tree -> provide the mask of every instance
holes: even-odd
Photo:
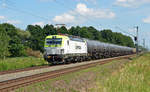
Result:
[[[15,35],[17,35],[16,27],[11,24],[6,23],[2,23],[4,24],[1,24],[1,26],[7,33],[9,37],[11,37]]]
[[[9,52],[12,54],[10,56],[14,57],[18,56],[16,57],[22,56],[26,56],[25,48],[24,44],[23,44],[21,39],[16,35],[17,36],[13,36],[11,40],[9,42],[10,47],[9,48]]]
[[[69,35],[79,36],[78,35],[78,29],[77,31],[75,27],[71,27],[69,30]]]
[[[0,27],[0,58],[5,59],[6,56],[9,56],[9,48],[8,50],[9,42],[9,37],[6,32],[2,27],[1,25]]]
[[[93,37],[92,33],[89,31],[87,27],[82,27],[80,31],[80,36],[84,38],[92,39]]]
[[[29,31],[31,35],[29,39],[27,45],[28,43],[28,46],[34,50],[40,50],[42,53],[44,50],[44,42],[46,34],[45,36],[44,31],[40,26],[36,25],[35,26],[33,25],[28,25],[26,31]]]
[[[110,30],[103,30],[99,33],[101,33],[103,39],[105,39],[104,42],[112,43],[115,44],[123,46],[134,47],[134,43],[131,37],[121,34],[122,33],[113,32]]]
[[[73,26],[67,31],[69,31],[69,35],[80,36],[80,34],[81,28],[79,26],[73,27]]]
[[[69,33],[66,27],[64,26],[61,27],[57,29],[58,33],[66,34],[70,34]]]
[[[45,36],[45,37],[49,35],[56,35],[57,33],[56,27],[55,29],[53,25],[48,25],[48,24],[44,26],[43,29]]]
[[[10,55],[11,56],[15,57],[16,56],[24,56],[26,54],[25,51],[25,47],[24,43],[26,40],[30,35],[30,34],[24,31],[17,28],[11,24],[5,23],[1,24],[0,23],[1,27],[5,30],[3,31],[6,32],[10,39],[9,40],[9,47],[8,47]],[[14,47],[15,46],[17,47]]]
[[[104,37],[105,41],[106,42],[111,43],[115,43],[114,38],[113,32],[111,30],[107,29],[108,30],[103,30],[100,32],[103,39]]]
[[[11,48],[9,51],[11,52],[11,56],[14,57],[26,56],[25,48],[23,44],[13,44],[12,43]]]
[[[49,35],[56,35],[59,33],[72,35],[79,36],[83,38],[88,38],[88,39],[101,41],[115,44],[125,46],[134,47],[134,44],[132,38],[128,36],[126,36],[120,33],[114,32],[108,29],[106,30],[99,31],[93,27],[92,26],[88,27],[83,27],[75,26],[77,27],[72,27],[68,30],[67,28],[63,26],[58,29],[57,29],[52,25],[45,25],[42,29],[40,26],[36,25],[28,25],[26,30],[25,31],[17,28],[11,24],[5,23],[1,24],[0,25],[0,39],[0,57],[5,57],[9,55],[14,57],[17,56],[22,56],[26,55],[25,51],[28,47],[33,49],[34,50],[39,50],[42,52],[44,51],[44,47],[45,37]]]
[[[18,37],[23,41],[21,42],[23,42],[27,41],[30,37],[31,35],[29,31],[25,31],[20,29],[16,29]]]

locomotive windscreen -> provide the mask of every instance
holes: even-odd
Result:
[[[49,45],[61,45],[62,43],[62,38],[47,38],[46,40],[46,44]]]

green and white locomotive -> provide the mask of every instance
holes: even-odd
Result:
[[[72,60],[78,61],[79,57],[86,57],[87,55],[87,45],[86,41],[81,38],[76,37],[72,36],[58,35],[49,35],[51,36],[47,36],[46,38],[44,47],[45,51],[44,57],[46,61],[47,60],[48,62],[57,63],[66,62],[70,62]]]

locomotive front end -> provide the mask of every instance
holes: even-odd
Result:
[[[50,35],[52,36],[47,36],[45,40],[44,51],[45,49],[44,54],[44,58],[46,61],[54,63],[54,62],[63,61],[63,59],[65,56],[65,41],[69,38],[67,36],[59,35]]]

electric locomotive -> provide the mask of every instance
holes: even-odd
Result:
[[[87,56],[87,44],[85,40],[84,39],[72,36],[60,35],[49,35],[51,36],[47,36],[45,40],[44,50],[45,49],[44,55],[44,59],[48,61],[49,62],[54,63],[69,62],[73,60],[76,61],[78,61],[80,56],[84,57]]]
[[[45,40],[44,51],[45,49],[44,55],[44,59],[51,63],[62,63],[77,62],[81,61],[97,59],[111,57],[127,55],[132,54],[134,53],[134,49],[129,47],[121,46],[112,44],[104,43],[99,41],[91,40],[74,36],[62,35],[49,35],[51,36],[47,36]]]

